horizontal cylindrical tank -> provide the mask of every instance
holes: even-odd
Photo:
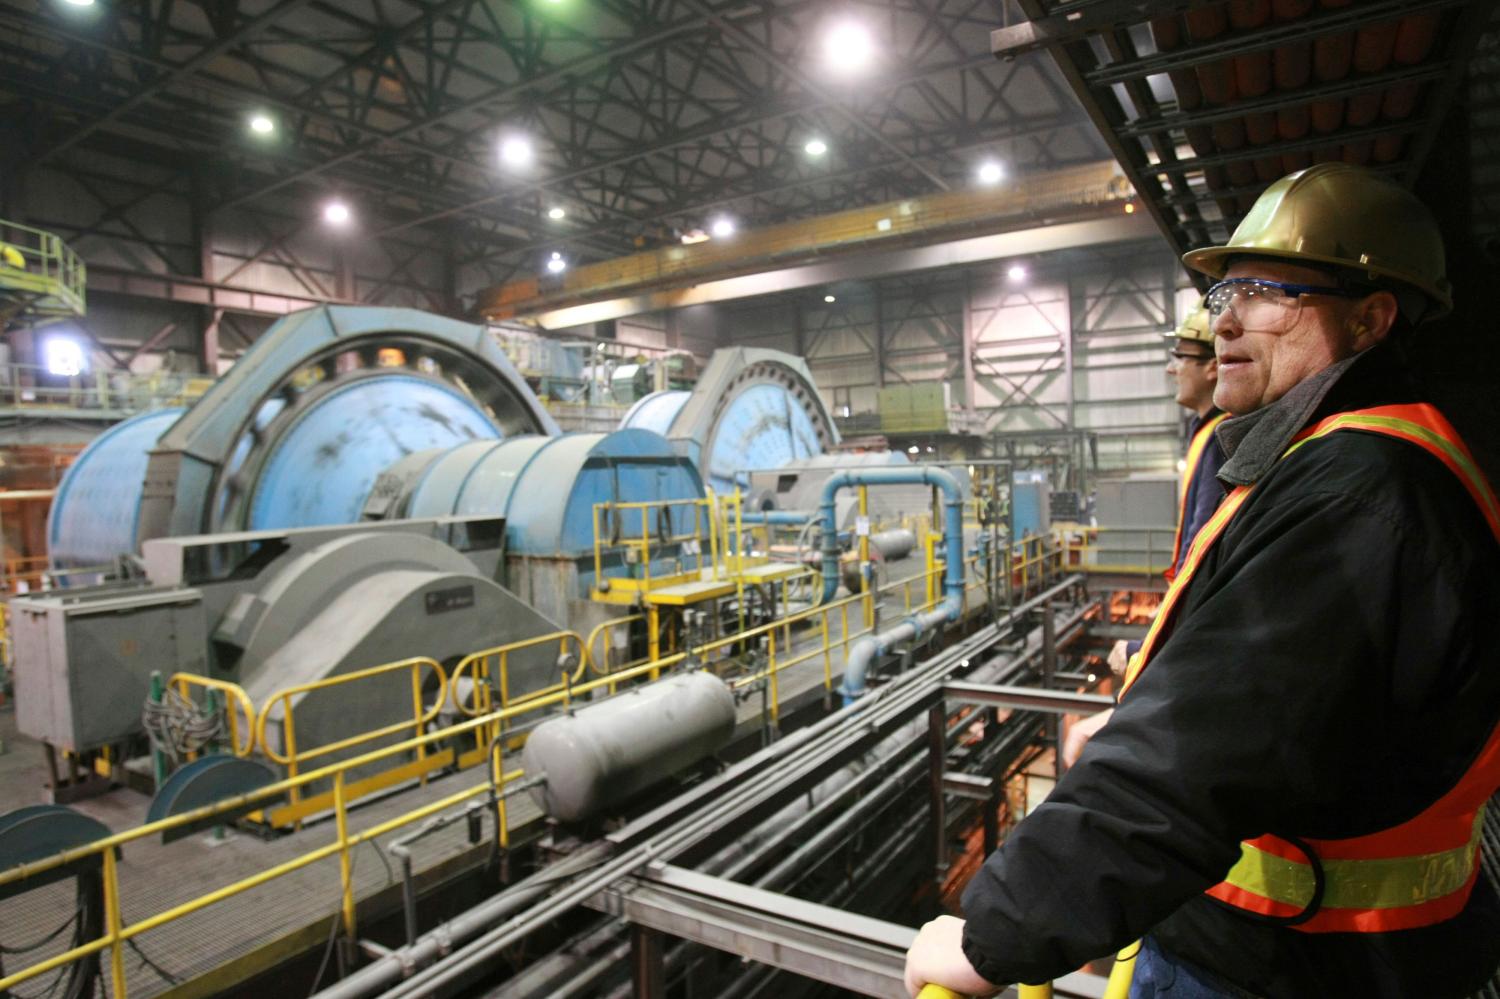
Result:
[[[51,567],[60,570],[99,567],[110,563],[119,555],[137,551],[137,524],[143,492],[143,480],[151,447],[185,411],[179,407],[139,414],[106,430],[84,449],[64,475],[56,491],[48,521],[48,542]]]
[[[380,472],[403,456],[419,450],[452,447],[469,441],[498,439],[500,431],[474,400],[453,387],[421,374],[382,374],[339,383],[301,409],[277,435],[260,470],[252,496],[249,523],[252,530],[357,523],[365,499]]]
[[[425,517],[449,515],[490,515],[506,517],[508,554],[548,557],[592,555],[594,544],[594,505],[604,502],[690,500],[703,497],[703,486],[691,461],[675,453],[667,439],[646,430],[630,429],[604,434],[570,434],[557,437],[517,437],[501,442],[472,442],[447,450],[413,455],[391,466],[364,504],[367,517]],[[694,510],[679,504],[670,515],[647,514],[647,528],[655,539],[660,520],[679,534],[692,528]],[[620,531],[638,537],[640,510],[620,512]]]
[[[544,723],[529,736],[522,762],[527,776],[545,775],[546,782],[534,793],[541,807],[559,821],[576,822],[593,817],[626,801],[631,796],[692,766],[724,747],[732,736],[736,718],[734,697],[725,683],[708,672],[693,671],[620,693],[608,700]]]

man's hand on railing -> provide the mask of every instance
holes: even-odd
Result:
[[[908,994],[913,998],[936,999],[935,993],[924,993],[924,987],[935,986],[963,995],[988,996],[998,991],[999,987],[981,977],[970,964],[962,949],[964,920],[943,914],[921,928],[906,954],[905,981]]]
[[[1114,709],[1110,708],[1078,721],[1069,727],[1063,743],[1062,754],[1064,766],[1071,768],[1077,760],[1088,742],[1109,720]]]
[[[1126,671],[1128,663],[1128,642],[1122,639],[1115,642],[1108,656],[1108,665],[1113,675],[1118,678],[1122,678]]]

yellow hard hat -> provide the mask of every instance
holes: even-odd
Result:
[[[1212,345],[1215,337],[1211,330],[1207,310],[1201,299],[1189,312],[1174,331],[1164,334],[1168,339],[1184,339]]]
[[[1233,257],[1243,255],[1281,259],[1315,266],[1324,263],[1364,275],[1371,283],[1382,286],[1396,285],[1421,292],[1429,302],[1419,318],[1425,320],[1445,314],[1452,308],[1451,286],[1446,277],[1443,239],[1433,216],[1421,201],[1387,177],[1358,166],[1341,163],[1321,163],[1290,174],[1275,182],[1259,197],[1226,245],[1202,248],[1183,254],[1185,265],[1217,279],[1223,277]]]

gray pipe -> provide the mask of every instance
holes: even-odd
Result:
[[[901,484],[924,484],[936,486],[944,492],[945,575],[943,600],[929,611],[909,616],[893,628],[875,635],[862,637],[851,645],[846,659],[841,688],[846,704],[863,695],[869,664],[896,644],[925,634],[946,621],[956,621],[961,614],[963,597],[962,516],[962,490],[956,478],[944,469],[928,466],[878,468],[836,473],[826,482],[821,499],[824,590],[822,602],[830,602],[837,590],[839,552],[835,519],[835,497],[840,490],[850,487]]]

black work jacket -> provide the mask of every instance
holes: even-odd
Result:
[[[1372,833],[1413,818],[1458,781],[1500,717],[1500,547],[1456,476],[1419,446],[1351,430],[1311,441],[1267,470],[1191,581],[1171,635],[1057,788],[985,863],[964,894],[965,952],[980,973],[996,983],[1049,980],[1151,932],[1168,951],[1253,994],[1277,997],[1436,997],[1469,995],[1493,974],[1500,960],[1500,905],[1483,875],[1460,917],[1429,928],[1380,934],[1314,934],[1273,926],[1203,895],[1238,859],[1240,841],[1269,833],[1340,839]],[[1387,347],[1378,347],[1345,370],[1306,422],[1351,409],[1414,401]]]

